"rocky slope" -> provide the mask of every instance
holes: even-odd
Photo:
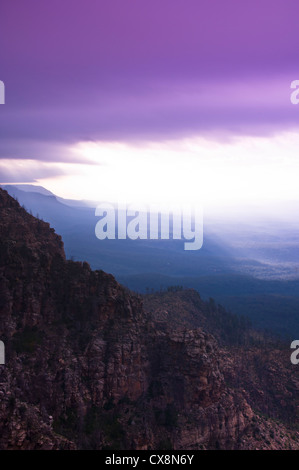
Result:
[[[162,321],[175,327],[195,328],[201,323],[206,331],[213,333],[220,347],[220,352],[222,359],[222,370],[226,384],[233,390],[241,392],[254,411],[253,422],[259,422],[258,417],[265,419],[272,429],[270,433],[270,438],[265,441],[273,441],[275,424],[281,427],[278,435],[288,440],[285,427],[287,428],[296,442],[298,438],[299,420],[299,369],[290,363],[290,345],[279,340],[271,335],[253,329],[245,318],[237,318],[228,312],[221,306],[216,304],[214,300],[203,301],[196,290],[182,290],[170,289],[170,292],[162,292],[144,296],[144,307],[156,321]],[[255,429],[254,433],[258,439],[260,429]],[[259,449],[264,444],[262,437],[260,437]]]
[[[283,422],[274,422],[253,411],[254,392],[249,382],[247,390],[239,386],[234,366],[236,357],[233,350],[225,350],[210,333],[198,325],[183,324],[165,321],[155,315],[156,307],[144,307],[142,300],[119,285],[113,277],[101,271],[92,271],[87,263],[76,263],[65,259],[62,240],[48,224],[33,217],[4,191],[0,189],[0,338],[6,345],[6,364],[0,367],[0,449],[218,449],[299,448],[296,431],[289,432]],[[198,322],[207,327],[204,314]]]

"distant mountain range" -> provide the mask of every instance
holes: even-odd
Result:
[[[45,222],[32,216],[0,188],[0,338],[5,345],[5,364],[0,366],[0,450],[71,450],[189,450],[298,450],[298,375],[296,367],[291,364],[289,345],[254,330],[245,319],[232,315],[212,300],[205,302],[196,291],[171,288],[168,292],[144,296],[136,295],[123,287],[111,275],[99,270],[93,271],[86,262],[66,260],[61,237]]]
[[[116,276],[124,276],[155,272],[169,276],[205,275],[215,273],[223,273],[234,272],[240,264],[233,256],[228,248],[214,235],[204,234],[204,244],[202,249],[188,253],[183,250],[182,241],[178,240],[98,240],[95,235],[95,227],[98,220],[95,215],[95,207],[90,207],[80,201],[66,201],[56,196],[43,188],[36,187],[31,191],[32,185],[7,185],[2,187],[23,206],[34,215],[47,221],[63,236],[67,256],[76,260],[86,259],[94,269],[102,268]]]
[[[299,258],[297,226],[288,223],[280,224],[272,218],[264,221],[262,216],[255,225],[248,222],[226,224],[224,219],[220,222],[208,220],[204,227],[204,243],[202,249],[190,252],[184,251],[180,240],[98,240],[95,235],[95,226],[98,219],[94,216],[96,203],[88,201],[76,201],[59,198],[49,191],[39,186],[25,185],[7,185],[2,187],[31,213],[49,222],[63,238],[67,258],[75,260],[86,260],[93,269],[101,269],[114,275],[121,283],[138,292],[160,291],[172,285],[180,285],[198,290],[204,298],[212,297],[235,313],[244,314],[253,320],[256,326],[270,329],[287,336],[299,333],[299,285],[298,274]]]

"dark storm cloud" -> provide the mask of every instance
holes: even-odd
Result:
[[[57,161],[73,161],[75,156],[66,154],[66,148],[79,141],[96,140],[126,141],[133,140],[156,140],[211,133],[216,137],[226,133],[241,134],[267,134],[296,127],[299,119],[299,109],[289,103],[289,88],[291,80],[296,79],[299,47],[297,18],[299,10],[299,2],[291,0],[285,1],[255,0],[251,2],[227,1],[170,0],[145,2],[138,1],[70,0],[47,2],[2,0],[0,8],[0,78],[6,84],[6,104],[0,108],[1,132],[0,157],[34,158]],[[61,152],[51,151],[46,142],[55,147],[61,146]]]

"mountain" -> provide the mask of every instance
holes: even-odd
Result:
[[[28,192],[42,194],[46,196],[55,196],[52,192],[43,187],[38,185],[22,184],[16,184],[14,185],[3,185],[3,189],[7,190],[9,192],[10,190],[17,191]]]
[[[234,273],[220,274],[205,276],[182,277],[167,276],[154,273],[131,276],[119,276],[118,280],[123,284],[134,291],[143,293],[150,292],[162,292],[174,285],[192,288],[200,292],[203,299],[213,298],[233,313],[248,317],[256,328],[263,330],[269,330],[283,338],[290,340],[299,336],[299,280],[262,280],[251,276]]]
[[[95,227],[98,220],[95,215],[95,208],[70,206],[65,204],[54,195],[46,195],[36,191],[32,192],[28,187],[26,191],[12,185],[8,185],[3,187],[29,211],[48,222],[63,236],[67,257],[77,260],[84,259],[89,262],[92,268],[96,269],[100,267],[116,276],[126,276],[144,273],[158,272],[167,275],[201,275],[218,272],[232,272],[237,264],[232,256],[215,236],[206,236],[203,248],[197,251],[189,252],[184,251],[182,240],[98,240],[95,235]]]
[[[95,207],[95,203],[91,201],[81,200],[74,200],[62,198],[57,196],[52,192],[43,187],[38,185],[26,184],[12,184],[8,185],[2,185],[2,188],[6,190],[10,194],[18,194],[21,198],[24,197],[23,192],[30,193],[36,193],[41,194],[45,196],[54,196],[57,200],[63,204],[76,207],[87,207],[85,206]]]
[[[155,321],[180,328],[202,328],[217,339],[223,359],[223,371],[226,382],[231,386],[238,389],[242,388],[248,402],[259,416],[267,416],[271,421],[280,422],[298,431],[299,379],[299,370],[290,363],[290,354],[289,343],[280,342],[273,336],[269,336],[253,329],[247,318],[234,315],[228,312],[211,298],[207,303],[195,290],[183,290],[174,286],[166,292],[144,295],[144,308],[149,312]]]
[[[65,201],[41,187],[29,185],[6,185],[7,191],[36,216],[48,221],[63,238],[67,259],[86,260],[93,269],[101,269],[114,275],[122,284],[139,293],[153,290],[158,291],[173,285],[179,285],[195,289],[207,300],[212,297],[234,313],[248,316],[257,328],[268,329],[286,338],[290,339],[299,334],[298,314],[299,310],[299,281],[290,274],[296,269],[298,240],[295,221],[291,224],[290,215],[297,206],[283,207],[288,216],[284,224],[278,224],[269,211],[267,220],[261,213],[257,224],[249,225],[248,214],[236,214],[240,219],[239,226],[222,216],[216,228],[210,219],[208,225],[204,227],[204,244],[200,250],[191,252],[184,251],[182,240],[98,240],[95,235],[95,227],[97,220],[94,208],[75,201]]]
[[[298,431],[287,421],[294,412],[299,389],[289,362],[284,362],[284,355],[258,334],[247,331],[248,325],[236,321],[239,340],[235,342],[222,326],[232,317],[212,303],[204,304],[195,291],[169,292],[166,297],[142,299],[118,284],[112,276],[101,271],[92,271],[87,262],[75,262],[66,259],[62,240],[48,224],[32,216],[4,191],[0,189],[0,337],[6,347],[6,363],[0,367],[0,445],[1,449],[239,449],[298,449]],[[212,335],[213,322],[217,324],[216,337]],[[263,406],[267,406],[267,416],[262,415]],[[165,314],[157,312],[157,305]],[[272,401],[267,403],[267,392]],[[181,323],[186,315],[186,324]]]

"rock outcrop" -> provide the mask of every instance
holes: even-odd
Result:
[[[298,448],[297,435],[291,435],[283,424],[271,422],[254,412],[250,402],[254,392],[245,390],[234,384],[233,355],[225,354],[213,336],[198,326],[175,324],[166,320],[161,322],[149,308],[144,308],[142,298],[133,294],[118,284],[112,276],[100,271],[92,271],[87,263],[73,262],[65,259],[62,240],[48,224],[31,216],[0,188],[0,338],[6,346],[6,364],[0,366],[0,449],[217,449]]]

